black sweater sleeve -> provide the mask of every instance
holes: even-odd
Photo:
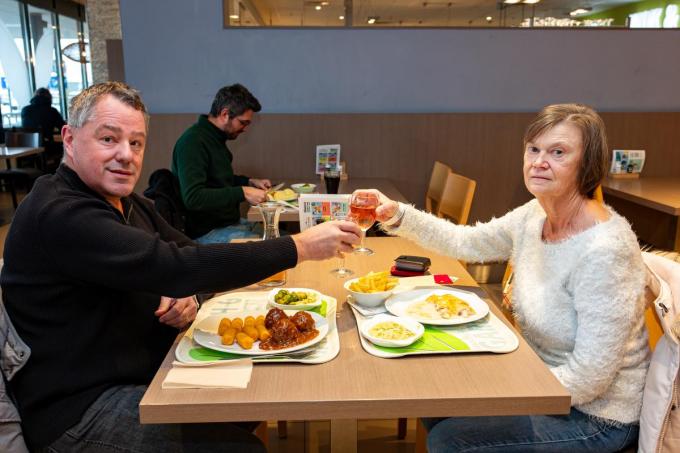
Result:
[[[186,245],[181,242],[165,241],[160,233],[149,231],[121,220],[122,216],[104,201],[92,198],[64,197],[50,203],[37,214],[37,236],[41,241],[40,245],[55,269],[59,269],[64,276],[97,285],[107,286],[117,289],[149,292],[174,297],[184,297],[200,292],[213,292],[224,291],[251,284],[284,269],[295,266],[297,262],[297,249],[291,237],[238,244]]]

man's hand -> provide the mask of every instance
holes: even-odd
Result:
[[[155,313],[160,322],[176,328],[181,329],[189,325],[196,317],[198,306],[194,296],[183,298],[171,298],[162,296],[159,306]]]
[[[301,233],[292,236],[297,248],[298,254],[298,262],[309,260],[321,260],[333,257],[342,257],[342,253],[349,253],[353,251],[352,245],[360,244],[361,231],[355,223],[347,221],[332,221],[323,223],[308,229]]]
[[[246,201],[252,205],[256,205],[262,202],[266,201],[266,191],[252,187],[243,186],[242,188]]]
[[[264,190],[266,190],[272,187],[270,180],[266,179],[257,179],[253,178],[249,179],[249,181],[250,186]]]

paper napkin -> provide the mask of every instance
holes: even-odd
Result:
[[[252,359],[248,359],[219,362],[212,362],[208,364],[187,364],[175,361],[162,384],[162,389],[197,388],[245,388],[248,386],[252,372]]]
[[[435,275],[422,275],[424,276],[407,277],[403,277],[398,279],[398,285],[394,290],[408,289],[419,286],[440,286],[435,281]],[[454,276],[450,275],[449,276],[451,283],[455,283],[459,278]]]

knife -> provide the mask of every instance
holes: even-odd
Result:
[[[285,182],[283,182],[279,184],[270,188],[265,192],[268,194],[274,192],[282,188],[285,184]]]

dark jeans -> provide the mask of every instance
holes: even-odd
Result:
[[[90,406],[78,424],[72,427],[53,443],[40,451],[54,453],[85,453],[104,452],[157,453],[190,452],[194,453],[237,452],[267,452],[263,444],[251,431],[257,426],[258,422],[234,423],[187,424],[140,424],[138,406],[147,386],[117,386],[106,391]]]
[[[428,449],[429,453],[450,452],[500,452],[507,453],[560,452],[568,453],[583,452],[603,453],[620,451],[637,441],[639,426],[634,424],[615,426],[600,421],[572,408],[569,415],[557,416],[544,416],[463,417],[440,419],[422,419],[428,431]]]

